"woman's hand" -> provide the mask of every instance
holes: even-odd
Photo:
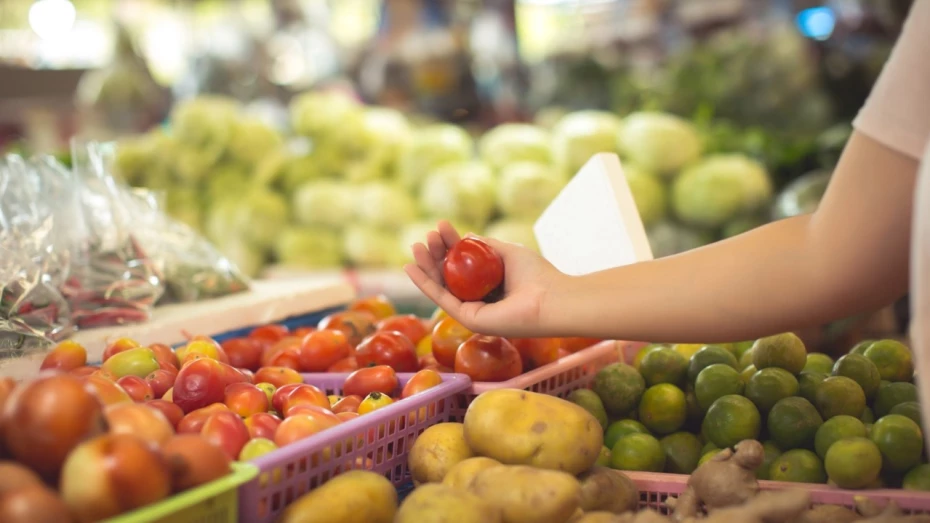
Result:
[[[505,272],[503,298],[495,303],[473,302],[461,302],[443,286],[442,264],[448,250],[461,239],[457,231],[445,220],[438,224],[438,230],[428,233],[426,245],[419,243],[412,246],[416,264],[408,264],[404,270],[422,292],[452,317],[472,331],[483,334],[513,337],[536,337],[545,335],[550,306],[547,299],[551,294],[552,288],[564,279],[563,275],[537,253],[520,245],[483,238],[502,258]]]

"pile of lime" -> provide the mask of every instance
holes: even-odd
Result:
[[[631,364],[617,363],[599,370],[590,389],[576,391],[568,398],[595,414],[605,428],[602,464],[624,470],[688,474],[717,453],[747,438],[763,441],[766,457],[756,474],[761,479],[808,483],[829,483],[844,488],[899,488],[930,491],[930,467],[927,463],[911,350],[896,340],[871,340],[859,343],[837,361],[824,353],[808,353],[801,339],[789,332],[749,342],[722,344],[655,344],[644,347]]]

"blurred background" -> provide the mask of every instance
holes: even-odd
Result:
[[[131,185],[157,190],[168,213],[202,233],[247,274],[282,277],[352,268],[393,272],[409,258],[409,247],[443,216],[463,229],[533,245],[531,224],[591,153],[619,152],[656,257],[679,253],[816,207],[855,116],[888,55],[912,1],[904,0],[184,0],[0,0],[0,150],[23,154],[52,153],[68,164],[71,138],[117,141],[116,173]],[[900,323],[907,311],[880,320]]]

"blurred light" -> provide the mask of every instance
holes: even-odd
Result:
[[[809,8],[798,13],[796,17],[796,23],[801,33],[806,37],[818,40],[825,40],[829,38],[835,28],[836,16],[833,10],[830,7],[823,6],[819,7]]]
[[[28,15],[30,26],[41,39],[51,39],[60,37],[68,33],[72,28],[76,19],[76,10],[73,4],[68,0],[37,0],[30,8]]]

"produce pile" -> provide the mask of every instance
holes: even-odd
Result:
[[[650,345],[641,350],[632,365],[617,363],[598,372],[591,390],[576,390],[569,399],[590,411],[604,428],[604,459],[613,469],[690,474],[700,464],[745,440],[763,439],[764,458],[753,470],[759,479],[806,483],[828,483],[847,489],[888,487],[930,491],[930,467],[927,463],[911,351],[895,340],[864,341],[835,362],[825,354],[807,353],[800,339],[789,333],[743,343],[720,345]]]
[[[598,452],[604,442],[600,423],[591,413],[568,401],[555,397],[516,389],[500,389],[480,394],[467,410],[463,423],[443,423],[431,426],[418,436],[407,457],[415,489],[398,505],[398,493],[385,477],[365,471],[351,471],[340,475],[293,502],[279,518],[283,523],[314,522],[426,523],[452,521],[468,523],[663,523],[678,522],[805,523],[866,521],[915,522],[930,520],[924,516],[905,517],[893,502],[883,507],[865,497],[856,498],[855,509],[833,505],[812,506],[812,495],[803,489],[762,491],[755,472],[765,457],[762,443],[744,439],[694,470],[680,496],[659,500],[656,510],[641,507],[641,494],[635,481],[626,473],[603,466],[603,455]]]
[[[588,110],[566,114],[550,128],[529,124],[504,123],[475,138],[459,126],[439,123],[414,124],[403,114],[388,108],[365,106],[339,92],[310,92],[296,97],[290,106],[291,128],[285,133],[244,112],[233,100],[202,96],[176,105],[166,128],[122,140],[117,164],[120,172],[132,185],[167,190],[167,206],[172,215],[201,230],[246,272],[256,274],[269,262],[311,269],[341,266],[388,267],[410,261],[409,246],[433,229],[438,218],[450,219],[461,230],[535,246],[531,224],[591,155],[600,152],[619,152],[643,219],[659,255],[677,252],[743,230],[762,221],[774,189],[764,166],[740,153],[702,155],[704,136],[687,120],[661,113],[632,113],[622,118],[612,113]]]

